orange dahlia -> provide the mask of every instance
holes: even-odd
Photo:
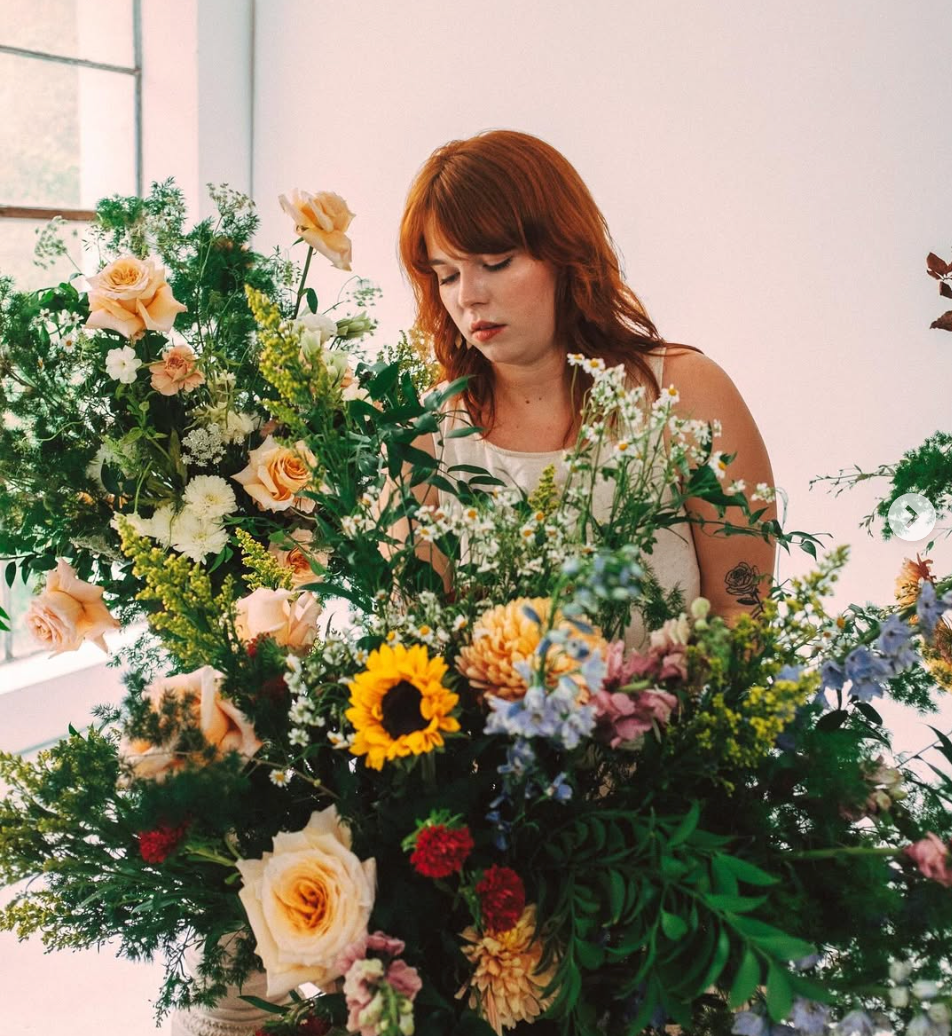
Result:
[[[547,627],[551,601],[547,598],[521,598],[488,610],[475,623],[471,643],[462,649],[456,661],[457,667],[473,686],[507,700],[517,700],[523,697],[527,689],[526,679],[516,670],[516,663],[532,662],[542,639],[543,628]],[[578,664],[560,645],[552,645],[546,657],[547,680],[553,687],[563,674],[573,674],[580,683],[580,702],[588,701],[590,689],[582,685],[577,674]],[[597,629],[586,635],[556,614],[555,627],[586,642],[590,649],[604,655],[608,645]],[[539,617],[542,622],[536,622],[525,613],[525,606],[529,606]]]
[[[915,562],[905,557],[895,585],[895,595],[900,608],[905,608],[915,604],[919,596],[921,583],[925,581],[934,582],[934,578],[931,573],[932,560],[927,558],[924,562],[917,553]],[[916,621],[914,616],[912,621]]]
[[[468,944],[461,950],[475,968],[469,987],[469,1005],[501,1036],[503,1029],[512,1028],[520,1022],[532,1023],[551,1004],[556,994],[543,995],[543,991],[553,979],[557,965],[553,960],[543,972],[538,970],[544,947],[535,936],[535,905],[528,905],[515,926],[506,932],[480,935],[475,928],[469,927],[460,934]],[[466,995],[465,985],[457,996]]]

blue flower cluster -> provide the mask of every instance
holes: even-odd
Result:
[[[827,1030],[830,1020],[830,1012],[828,1006],[798,996],[793,1002],[789,1017],[784,1023],[773,1023],[765,1014],[753,1011],[742,1011],[736,1014],[732,1031],[737,1036],[822,1036]]]
[[[626,545],[614,551],[601,551],[591,559],[570,558],[562,565],[562,574],[574,581],[573,596],[561,607],[566,616],[590,615],[595,613],[603,601],[626,601],[638,594],[644,569],[638,562],[639,552],[633,545]]]

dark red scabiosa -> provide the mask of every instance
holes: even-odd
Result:
[[[442,824],[432,824],[421,827],[417,835],[415,845],[410,861],[416,871],[425,877],[437,879],[444,878],[459,872],[474,847],[474,841],[467,826],[453,827]]]
[[[188,827],[187,822],[177,826],[162,823],[153,829],[138,833],[137,838],[141,856],[147,863],[160,864],[176,849],[183,839]]]
[[[482,878],[475,888],[479,900],[483,927],[486,932],[497,933],[508,931],[516,925],[525,909],[526,897],[524,885],[518,874],[511,868],[492,865],[485,871]]]

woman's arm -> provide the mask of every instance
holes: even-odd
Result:
[[[677,388],[680,400],[674,411],[681,417],[721,422],[722,434],[713,447],[724,454],[736,454],[725,475],[728,481],[743,480],[748,498],[759,482],[773,487],[773,475],[765,444],[747,405],[729,376],[712,360],[700,353],[668,347],[663,380]],[[757,613],[769,589],[776,558],[776,543],[748,535],[725,536],[715,533],[715,525],[692,524],[691,529],[700,572],[700,593],[711,601],[713,612],[730,621],[745,613]],[[716,523],[721,521],[714,506],[692,497],[685,505],[688,513]],[[762,520],[776,519],[776,505],[767,504]],[[743,516],[732,519],[735,524],[743,524]]]

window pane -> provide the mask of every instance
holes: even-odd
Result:
[[[3,18],[0,24],[0,44],[129,67],[133,65],[133,33],[132,0],[3,0]]]
[[[0,169],[0,204],[91,208],[104,194],[135,194],[134,79],[131,75],[59,65],[45,61],[0,53],[0,139],[0,153],[5,157]]]
[[[68,278],[76,269],[73,263],[82,265],[85,254],[82,249],[82,236],[87,224],[69,221],[63,225],[59,236],[67,248],[72,261],[65,257],[57,259],[52,265],[44,269],[36,265],[33,260],[38,233],[48,224],[31,220],[9,219],[0,219],[0,275],[13,278],[16,288],[21,291],[31,291],[55,285]]]

